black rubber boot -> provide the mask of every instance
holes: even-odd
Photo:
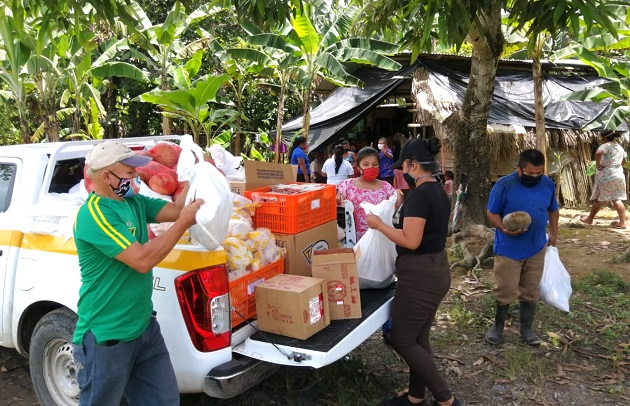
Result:
[[[487,332],[485,336],[485,340],[490,344],[495,345],[499,345],[502,339],[505,322],[508,314],[510,304],[504,305],[500,304],[499,302],[495,302],[495,319],[494,323]]]
[[[534,318],[536,307],[536,303],[532,302],[520,301],[520,332],[522,340],[528,345],[533,346],[538,346],[543,342],[532,331],[532,326]]]

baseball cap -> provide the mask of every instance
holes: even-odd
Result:
[[[87,154],[85,163],[88,167],[89,171],[96,171],[115,164],[119,162],[134,167],[138,167],[148,165],[152,160],[152,158],[147,156],[137,154],[127,146],[121,143],[113,141],[106,141],[99,144],[95,145],[93,149]]]
[[[425,141],[421,139],[412,139],[405,144],[402,149],[398,160],[392,164],[392,169],[396,169],[400,168],[405,160],[414,158],[416,161],[423,162],[434,162],[435,160],[434,156],[429,149]]]

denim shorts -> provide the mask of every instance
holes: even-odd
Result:
[[[149,326],[139,338],[126,342],[109,341],[103,345],[97,345],[95,337],[90,331],[85,335],[82,345],[73,345],[75,361],[79,369],[77,378],[80,389],[80,406],[119,406],[124,397],[129,406],[165,406],[180,405],[178,386],[171,361],[156,318],[152,317]]]

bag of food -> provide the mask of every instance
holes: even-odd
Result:
[[[568,312],[570,311],[569,300],[572,293],[571,278],[559,257],[558,249],[553,246],[548,246],[546,251],[543,274],[540,284],[540,300],[541,300],[561,310]]]
[[[187,204],[198,198],[204,199],[204,203],[196,214],[197,223],[190,228],[190,234],[193,240],[210,250],[218,248],[226,237],[229,223],[232,213],[232,198],[229,185],[225,177],[211,164],[203,160],[203,150],[192,141],[192,137],[188,135],[183,137],[180,145],[182,149],[180,156],[177,173],[180,181],[190,180],[190,186],[186,200]]]
[[[371,288],[383,288],[391,284],[393,281],[395,269],[395,262],[397,254],[395,244],[379,231],[373,229],[369,229],[358,242],[353,249],[357,250],[360,249],[361,255],[358,261],[357,266],[359,274],[359,283],[360,289]],[[392,197],[376,205],[364,202],[360,204],[367,214],[373,214],[379,216],[385,224],[392,226],[392,219],[395,212],[395,206],[397,198],[396,193]]]

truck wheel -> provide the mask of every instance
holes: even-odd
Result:
[[[79,404],[79,388],[77,380],[77,370],[73,355],[72,338],[78,317],[68,309],[60,308],[49,313],[42,317],[37,324],[32,335],[29,353],[30,372],[36,393],[42,406],[75,406]]]

